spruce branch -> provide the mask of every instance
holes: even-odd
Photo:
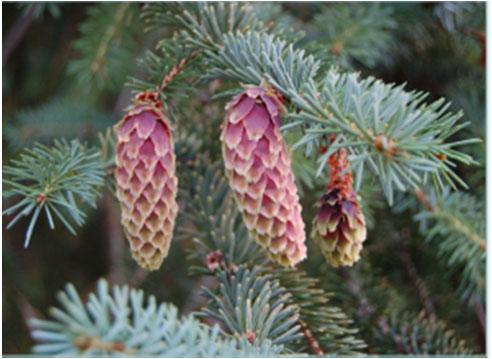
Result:
[[[448,187],[440,197],[433,192],[426,196],[420,188],[416,193],[417,199],[424,205],[424,210],[415,215],[415,219],[420,222],[420,230],[431,243],[436,243],[439,255],[445,260],[448,267],[456,269],[462,269],[461,281],[458,290],[463,301],[468,301],[476,296],[483,301],[485,294],[485,251],[486,247],[485,236],[485,220],[483,203],[468,194],[460,192],[451,192]]]
[[[97,4],[89,7],[87,20],[80,26],[81,37],[74,42],[74,49],[79,53],[79,57],[69,63],[68,73],[74,75],[81,88],[87,91],[94,88],[99,90],[119,88],[130,71],[136,45],[134,25],[137,19],[137,6],[129,3],[121,3],[116,8],[111,4]]]
[[[181,59],[180,60],[164,77],[159,88],[159,91],[162,92],[166,89],[169,84],[176,76],[182,72],[185,67],[193,58],[197,56],[197,52],[196,51],[192,51],[189,55]]]
[[[218,3],[195,3],[191,4],[183,3],[151,3],[146,5],[142,11],[142,17],[147,25],[147,30],[153,30],[169,26],[173,26],[182,29],[189,35],[188,41],[199,49],[215,49],[217,44],[221,42],[224,34],[238,31],[243,32],[249,29],[255,28],[259,25],[254,16],[253,8],[251,4],[234,2],[228,3],[216,2]]]
[[[307,55],[304,50],[296,49],[285,40],[259,31],[249,31],[244,34],[238,32],[223,35],[223,44],[212,50],[205,48],[205,54],[210,60],[212,67],[210,71],[211,77],[219,76],[248,84],[259,84],[265,79],[285,96],[289,98],[294,102],[304,102],[301,94],[305,86],[313,86],[313,80],[319,68],[319,62],[311,55]]]
[[[470,139],[445,143],[452,135],[467,125],[458,123],[461,113],[454,114],[446,112],[449,105],[442,99],[427,105],[422,102],[428,94],[421,92],[406,92],[402,86],[387,85],[374,78],[360,80],[358,74],[339,74],[334,70],[330,70],[324,80],[319,101],[307,106],[301,113],[290,116],[297,120],[306,120],[313,124],[304,137],[298,142],[298,146],[315,141],[319,143],[324,136],[334,133],[342,140],[332,145],[325,155],[320,157],[319,174],[323,169],[327,156],[340,147],[348,147],[350,154],[349,158],[356,180],[356,188],[360,188],[363,173],[366,166],[378,179],[389,203],[393,203],[395,189],[402,191],[414,188],[432,178],[438,189],[442,189],[445,181],[454,187],[456,182],[466,188],[466,184],[453,170],[457,162],[468,164],[475,163],[471,156],[453,149],[457,146],[480,142],[476,139]],[[312,149],[306,146],[308,154],[313,153]],[[310,97],[315,97],[313,88]]]
[[[16,203],[4,210],[3,215],[16,215],[7,225],[7,229],[11,228],[15,223],[23,217],[31,217],[25,236],[24,247],[28,246],[32,236],[34,228],[42,213],[45,214],[51,229],[55,228],[54,218],[59,219],[69,231],[75,235],[74,226],[83,226],[87,214],[80,208],[83,203],[95,208],[96,200],[99,196],[99,189],[104,183],[104,170],[99,151],[82,145],[76,139],[69,142],[65,140],[56,140],[52,148],[37,143],[32,149],[25,149],[17,159],[11,160],[9,165],[3,168],[5,190],[3,196],[7,198],[13,197],[19,199]]]
[[[239,268],[249,269],[253,273],[258,267],[258,275],[265,276],[275,281],[288,293],[287,303],[297,308],[299,315],[297,323],[304,334],[301,339],[289,344],[292,351],[301,352],[311,349],[315,354],[313,343],[317,342],[320,350],[326,353],[341,355],[353,355],[365,348],[365,343],[356,337],[357,330],[352,327],[352,321],[337,307],[330,303],[331,295],[320,288],[317,280],[308,276],[302,270],[288,269],[269,263],[266,253],[251,239],[230,196],[228,183],[216,165],[210,164],[205,160],[199,159],[191,164],[194,170],[182,187],[183,193],[191,192],[191,197],[186,201],[187,207],[183,209],[179,237],[181,241],[192,238],[194,246],[188,248],[193,264],[192,271],[197,274],[208,274],[213,273],[224,280],[228,279],[227,274],[234,273]],[[226,303],[223,298],[219,301]],[[311,336],[305,336],[309,332]]]
[[[395,40],[393,32],[397,24],[393,17],[392,7],[375,3],[361,3],[356,6],[346,3],[332,3],[324,6],[321,12],[314,17],[313,25],[317,31],[315,35],[316,45],[316,53],[327,62],[336,63],[345,68],[353,68],[355,64],[359,63],[367,67],[372,67],[388,53]]]
[[[31,145],[35,142],[39,142],[46,145],[52,144],[54,138],[83,136],[85,138],[89,138],[96,133],[105,129],[110,126],[112,121],[108,114],[96,110],[93,106],[86,102],[81,102],[77,99],[65,96],[58,96],[38,106],[21,110],[13,113],[12,117],[4,124],[3,134],[9,145],[13,150],[18,150]]]
[[[464,113],[464,121],[470,122],[470,126],[467,127],[461,137],[479,137],[481,141],[478,145],[469,147],[469,152],[479,163],[477,170],[467,176],[469,182],[474,185],[473,188],[483,185],[484,170],[486,163],[486,138],[485,134],[486,116],[485,83],[479,72],[467,78],[458,80],[456,84],[447,91],[447,95],[450,99],[456,108],[461,108]]]
[[[302,352],[310,349],[314,354],[320,350],[326,354],[335,355],[351,355],[360,354],[366,347],[365,342],[357,337],[358,330],[353,327],[353,323],[341,309],[329,302],[333,295],[320,288],[319,280],[311,277],[301,270],[282,268],[278,265],[273,267],[267,267],[267,272],[272,274],[279,282],[292,296],[289,302],[299,306],[299,312],[300,322],[304,336],[304,340],[297,343],[295,347],[297,351]],[[311,335],[306,335],[308,330]]]
[[[201,66],[198,52],[194,50],[184,42],[182,37],[179,33],[171,38],[160,40],[154,51],[147,50],[144,56],[138,60],[138,65],[144,75],[137,78],[131,77],[128,82],[128,85],[135,90],[140,91],[154,90],[160,92],[163,99],[168,99],[168,93],[173,93],[173,98],[177,96],[187,96],[185,94],[194,90],[192,82],[200,70]]]
[[[213,46],[226,33],[237,30],[243,31],[247,28],[254,27],[256,23],[252,11],[252,5],[235,3],[223,4],[225,3],[152,3],[144,5],[141,15],[147,26],[146,31],[151,31],[169,27],[179,29],[172,38],[160,40],[155,51],[148,51],[143,58],[139,60],[140,67],[145,70],[145,80],[132,78],[129,85],[138,90],[143,90],[156,87],[161,82],[160,89],[166,88],[171,79],[183,71],[185,66],[187,66],[188,78],[199,78],[203,75],[202,66],[200,59],[201,47]],[[176,81],[176,88],[170,90],[175,94],[184,88],[189,91],[191,87],[185,81]],[[199,58],[191,69],[188,65],[194,58]],[[193,34],[193,39],[185,37],[186,31]],[[196,42],[202,46],[196,46]],[[161,96],[166,97],[165,93]]]
[[[425,282],[421,277],[418,272],[407,250],[404,250],[400,255],[400,259],[406,270],[414,286],[417,290],[419,297],[424,306],[426,316],[432,317],[435,316],[435,311],[433,301],[430,294],[429,290]]]
[[[300,338],[300,326],[298,322],[299,316],[297,307],[288,303],[290,294],[280,286],[278,281],[273,279],[271,275],[262,273],[259,267],[252,267],[250,271],[245,266],[241,266],[232,272],[217,269],[216,276],[219,281],[219,287],[216,292],[204,287],[205,296],[210,300],[208,306],[202,310],[201,315],[218,321],[225,329],[227,333],[246,338],[252,343],[263,343],[270,340],[274,345],[286,345]]]
[[[142,290],[131,289],[127,286],[114,286],[111,291],[106,280],[99,280],[96,293],[90,293],[87,301],[83,302],[73,285],[69,284],[58,296],[60,307],[50,309],[52,319],[46,320],[32,319],[30,322],[31,334],[36,343],[32,351],[37,355],[52,356],[125,356],[129,355],[167,357],[252,357],[274,356],[279,354],[282,346],[274,346],[268,340],[251,346],[246,339],[237,339],[223,335],[217,326],[211,328],[200,323],[192,316],[178,318],[177,308],[169,303],[158,304],[153,296],[146,298]]]
[[[482,341],[485,328],[485,203],[481,198],[483,170],[467,173],[462,165],[483,165],[483,125],[476,122],[483,105],[479,83],[483,69],[475,65],[478,77],[456,71],[470,81],[470,91],[458,91],[463,103],[448,89],[462,85],[415,76],[410,83],[437,86],[453,100],[429,100],[431,95],[355,73],[344,73],[332,64],[339,64],[343,68],[368,68],[411,50],[435,60],[436,43],[453,35],[447,47],[463,41],[468,44],[441,57],[446,62],[471,62],[458,69],[466,71],[480,48],[468,36],[484,39],[480,26],[468,21],[482,5],[404,6],[365,4],[356,7],[337,4],[301,6],[241,3],[170,3],[142,4],[142,22],[137,23],[138,4],[91,5],[75,47],[80,57],[70,64],[70,71],[83,87],[107,90],[119,88],[133,65],[137,50],[136,31],[142,24],[155,33],[144,38],[167,36],[139,60],[142,71],[128,82],[135,91],[159,91],[171,118],[179,120],[174,149],[179,172],[180,210],[175,237],[188,253],[192,274],[201,276],[193,285],[201,288],[207,303],[196,301],[192,293],[193,309],[205,305],[201,312],[180,318],[174,305],[158,305],[153,297],[146,301],[143,292],[125,287],[110,287],[102,280],[96,292],[83,301],[70,284],[60,296],[60,307],[52,309],[52,319],[30,321],[36,354],[44,356],[275,356],[296,353],[339,356],[381,353],[467,355],[473,352],[449,327],[464,325],[464,332],[479,324],[466,321],[468,314],[444,284],[436,287],[444,293],[429,293],[424,281],[435,282],[452,272],[452,287],[458,278],[460,299],[475,311],[482,327],[476,337]],[[222,173],[217,137],[220,118],[224,115],[221,101],[240,91],[240,85],[262,84],[279,94],[288,114],[282,118],[285,141],[292,149],[292,171],[304,187],[306,204],[324,184],[318,182],[326,169],[326,158],[343,148],[347,150],[359,194],[371,210],[380,195],[398,206],[407,199],[401,192],[416,193],[409,197],[414,211],[419,201],[424,208],[414,218],[431,247],[417,243],[422,260],[437,254],[446,264],[446,273],[434,265],[429,276],[422,279],[407,253],[388,258],[379,255],[400,249],[394,223],[408,222],[408,218],[387,218],[387,207],[374,213],[379,222],[373,233],[381,239],[369,245],[366,259],[350,270],[332,271],[318,268],[318,255],[305,263],[307,272],[270,263],[263,249],[250,238]],[[72,125],[62,131],[90,136],[106,119],[87,101],[80,106],[63,97],[29,111],[15,114],[5,128],[8,145],[16,150],[37,141],[41,142],[4,167],[4,196],[9,198],[4,215],[12,217],[8,228],[28,216],[25,246],[41,227],[37,222],[44,214],[51,229],[58,220],[73,233],[77,226],[82,226],[88,213],[87,203],[95,206],[104,178],[113,171],[115,142],[110,130],[100,137],[100,150],[74,142],[54,141],[68,116]],[[445,301],[449,325],[435,316],[431,294]],[[408,311],[417,297],[406,292],[416,291],[427,313]],[[314,33],[301,43],[296,21]],[[147,274],[141,269],[129,281],[133,287],[143,282]],[[318,155],[330,135],[337,137],[325,153]],[[466,188],[465,179],[475,192],[473,196],[456,190],[459,186]],[[208,326],[196,320],[197,316],[221,326]],[[319,9],[325,10],[310,23],[305,23]],[[36,11],[57,5],[31,5]],[[399,283],[405,271],[412,283]],[[394,26],[405,19],[411,26]],[[405,64],[391,69],[406,72]],[[431,62],[421,61],[427,72]],[[207,81],[208,91],[198,89]],[[371,269],[373,256],[379,266]],[[323,284],[312,276],[322,275]],[[305,206],[304,215],[312,215]]]
[[[419,355],[469,355],[473,353],[467,346],[464,340],[460,340],[456,335],[454,331],[449,329],[445,322],[432,317],[427,319],[423,311],[417,317],[414,313],[406,312],[402,313],[395,313],[389,318],[380,318],[379,325],[381,340],[384,342],[390,341],[392,349],[390,353],[398,352],[402,354]]]
[[[471,164],[475,163],[471,157],[454,148],[479,142],[476,138],[447,142],[454,133],[465,127],[467,123],[458,123],[462,113],[447,113],[449,105],[442,99],[429,104],[424,103],[427,93],[405,91],[402,86],[389,85],[373,78],[360,79],[358,74],[340,74],[334,68],[322,77],[318,77],[319,61],[276,36],[254,30],[242,31],[219,32],[221,20],[217,15],[215,8],[204,6],[194,16],[187,10],[175,13],[166,12],[166,20],[172,19],[183,27],[190,45],[202,51],[210,66],[209,76],[219,76],[244,83],[257,84],[265,80],[285,96],[296,111],[289,116],[291,122],[285,125],[284,130],[307,124],[306,134],[295,147],[304,146],[308,155],[316,153],[322,137],[335,133],[340,141],[332,147],[332,152],[341,147],[348,147],[358,189],[366,167],[379,180],[389,203],[393,204],[394,190],[407,191],[432,180],[436,187],[442,191],[445,182],[455,188],[457,183],[466,188],[465,182],[453,171],[457,163]],[[320,160],[319,173],[323,171],[327,157],[331,154],[329,150]],[[243,8],[245,17],[249,11]]]
[[[265,254],[255,242],[248,239],[247,230],[242,221],[241,216],[229,194],[229,186],[222,174],[218,164],[209,164],[204,158],[200,158],[195,161],[196,168],[192,169],[190,183],[185,183],[186,187],[182,188],[181,194],[186,200],[187,205],[180,219],[182,225],[178,226],[177,238],[181,240],[192,239],[194,246],[189,252],[189,259],[201,265],[190,267],[191,272],[207,274],[209,270],[204,259],[212,252],[218,251],[224,255],[224,268],[246,264],[254,265],[267,262]]]

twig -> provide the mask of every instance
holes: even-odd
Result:
[[[485,334],[485,327],[486,329],[485,322],[485,310],[483,305],[480,299],[479,298],[475,298],[475,302],[473,307],[479,322],[482,334]]]
[[[354,273],[347,270],[343,269],[341,273],[342,276],[345,280],[346,286],[349,291],[358,301],[359,306],[357,311],[357,315],[361,318],[367,317],[375,312],[375,308],[370,302],[366,295],[364,290],[361,285],[360,279]]]
[[[451,215],[442,210],[440,207],[431,205],[429,200],[423,191],[419,188],[415,189],[415,194],[417,198],[427,211],[437,213],[443,217],[453,226],[455,230],[463,234],[467,238],[477,243],[479,247],[482,251],[486,251],[486,244],[484,239],[478,234],[474,232],[471,228],[454,216]]]
[[[125,252],[123,234],[121,229],[120,220],[120,215],[118,209],[112,196],[110,193],[106,193],[103,202],[106,215],[106,232],[108,237],[109,251],[109,269],[108,280],[112,283],[122,283],[124,279],[124,250]]]
[[[19,310],[23,318],[23,323],[28,323],[29,320],[33,318],[44,318],[43,314],[40,311],[33,307],[21,291],[16,288],[14,288],[14,292],[15,291],[18,298],[17,302]]]
[[[138,268],[134,273],[129,282],[129,285],[136,288],[140,286],[145,280],[150,273],[151,272],[147,271],[140,267],[138,267]]]
[[[196,51],[192,51],[188,56],[180,60],[180,62],[169,71],[163,79],[159,88],[159,91],[162,92],[166,89],[170,82],[179,74],[183,71],[186,66],[191,60],[197,56],[198,52]]]
[[[419,296],[424,306],[425,312],[427,316],[431,318],[435,317],[435,311],[434,307],[433,302],[430,296],[430,293],[425,283],[419,275],[415,266],[405,249],[401,254],[400,258],[409,276],[417,290]]]
[[[300,325],[301,327],[301,331],[306,339],[307,342],[312,351],[315,355],[320,355],[318,356],[324,355],[324,353],[319,344],[319,343],[305,322],[301,320],[299,320]]]
[[[27,32],[34,19],[34,13],[37,5],[31,5],[16,21],[13,25],[6,38],[2,49],[3,53],[2,57],[3,63],[3,67],[6,64],[14,50],[15,50]]]
[[[189,298],[183,307],[182,311],[183,315],[185,315],[203,307],[207,302],[206,297],[202,295],[202,287],[212,288],[216,288],[218,284],[218,277],[205,275],[206,276],[200,276],[194,283]]]
[[[106,63],[105,58],[107,51],[112,40],[117,34],[119,29],[119,26],[124,23],[123,21],[125,17],[126,12],[129,7],[129,3],[122,3],[118,8],[115,15],[115,23],[107,29],[106,33],[104,34],[98,47],[94,61],[91,64],[89,68],[93,75],[97,73]]]
[[[480,65],[485,68],[486,62],[486,32],[471,28],[464,28],[462,32],[470,36],[479,42],[481,46],[481,54]]]
[[[128,354],[134,354],[135,350],[131,348],[126,347],[123,343],[118,341],[114,342],[103,342],[100,338],[96,337],[83,336],[79,336],[73,341],[73,345],[81,351],[86,351],[90,349],[98,349],[102,351],[106,351],[123,353]]]
[[[424,206],[424,208],[430,212],[434,211],[434,207],[431,204],[424,192],[419,188],[418,187],[415,191],[415,194],[420,203]]]

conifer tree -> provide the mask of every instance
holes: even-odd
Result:
[[[344,356],[389,354],[418,355],[467,355],[484,353],[485,319],[485,85],[485,6],[479,3],[384,3],[154,2],[144,3],[40,4],[5,4],[3,146],[4,353],[55,356],[268,357],[286,355]]]

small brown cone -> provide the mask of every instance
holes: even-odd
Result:
[[[319,200],[316,206],[319,208],[318,212],[313,222],[312,237],[318,243],[323,254],[328,262],[335,267],[342,266],[351,266],[359,260],[363,242],[366,240],[366,229],[365,220],[359,203],[352,185],[352,174],[348,169],[349,165],[347,161],[345,148],[330,156],[328,162],[331,172],[326,194]]]
[[[130,245],[132,256],[142,268],[149,270],[157,270],[168,253],[178,208],[176,200],[177,188],[177,178],[175,174],[175,161],[174,146],[168,118],[164,114],[162,103],[156,92],[145,92],[137,95],[132,106],[122,120],[115,126],[117,133],[116,162],[115,178],[117,185],[116,194],[121,206],[122,218],[121,222]]]

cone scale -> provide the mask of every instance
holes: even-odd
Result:
[[[135,98],[134,102],[124,117],[115,127],[117,135],[115,180],[117,189],[116,193],[121,209],[121,222],[130,245],[132,256],[142,268],[149,270],[157,270],[161,265],[169,250],[173,230],[178,208],[176,200],[177,188],[177,178],[175,174],[175,161],[174,146],[169,121],[164,113],[162,104],[157,93],[153,92],[139,93]]]
[[[282,104],[278,97],[273,91],[251,86],[231,101],[226,107],[227,113],[222,126],[221,138],[226,175],[228,179],[238,206],[242,213],[245,224],[255,240],[266,249],[270,258],[284,266],[294,266],[306,257],[304,223],[301,216],[301,207],[291,167],[291,160],[280,131],[280,119]]]
[[[328,165],[331,171],[329,184],[325,193],[316,205],[318,212],[313,221],[312,237],[319,246],[326,260],[335,267],[344,266],[351,266],[359,260],[363,242],[366,238],[366,229],[365,220],[353,186],[352,174],[348,169],[349,165],[345,148],[331,155],[328,161]]]

